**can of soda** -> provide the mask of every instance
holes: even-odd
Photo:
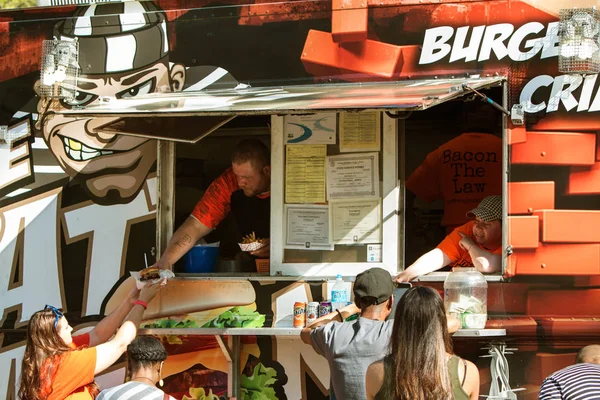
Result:
[[[328,314],[332,312],[332,303],[329,301],[324,301],[320,303],[319,308],[319,317],[321,317]]]
[[[305,327],[306,323],[306,304],[305,302],[301,302],[300,301],[294,303],[293,318],[293,327],[297,328],[301,328]]]
[[[307,325],[315,321],[319,316],[319,303],[317,302],[310,302],[307,304],[306,313],[306,323]]]

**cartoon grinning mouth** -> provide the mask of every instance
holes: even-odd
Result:
[[[113,151],[103,150],[91,148],[76,140],[62,136],[60,137],[64,145],[65,152],[70,159],[77,161],[85,161],[106,155],[111,155],[119,151]]]

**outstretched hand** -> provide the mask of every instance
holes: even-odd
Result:
[[[472,247],[476,245],[474,241],[468,236],[462,232],[458,232],[461,237],[459,244],[460,247],[468,252],[469,252]]]

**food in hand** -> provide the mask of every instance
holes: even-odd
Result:
[[[241,250],[246,252],[250,252],[255,251],[269,244],[269,238],[258,238],[254,231],[253,233],[243,236],[242,241],[239,245]]]
[[[142,281],[150,281],[161,278],[160,277],[160,272],[158,267],[150,267],[144,269],[140,271],[140,276],[139,280]]]
[[[261,244],[265,244],[265,240],[267,240],[262,238],[257,238],[255,232],[251,232],[253,233],[247,235],[242,238],[242,244],[247,244],[257,242]]]

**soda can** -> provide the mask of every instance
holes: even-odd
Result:
[[[321,317],[328,314],[332,312],[332,303],[329,301],[324,301],[320,303],[319,308],[319,317]]]
[[[305,327],[306,323],[306,303],[304,302],[295,302],[294,304],[293,323],[293,327],[297,328],[301,328]]]
[[[306,325],[310,324],[316,320],[319,316],[319,303],[317,302],[309,302],[306,309]]]

